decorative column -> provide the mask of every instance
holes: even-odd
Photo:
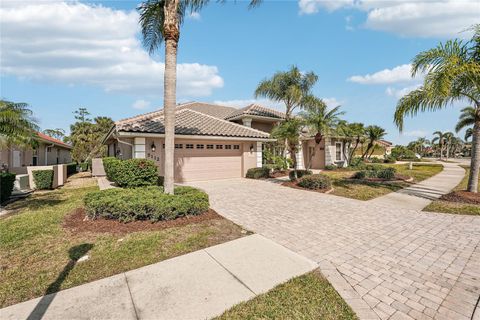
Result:
[[[138,137],[134,138],[134,150],[133,158],[146,158],[146,152],[145,154],[146,148],[146,139],[142,137]]]
[[[256,145],[256,163],[257,167],[262,167],[263,154],[262,147],[262,142],[257,142]]]
[[[297,154],[296,155],[297,165],[297,169],[305,169],[303,153],[303,149],[302,147],[303,143],[301,142],[300,141],[298,148]]]

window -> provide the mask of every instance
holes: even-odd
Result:
[[[165,148],[165,144],[164,143],[162,147],[163,147],[164,150]]]
[[[175,144],[175,149],[183,149],[183,144]]]
[[[341,161],[342,159],[342,144],[341,142],[337,142],[335,145],[336,159],[336,161]]]
[[[214,149],[214,145],[211,144],[207,144],[207,149]]]
[[[196,147],[198,149],[204,149],[204,145],[202,144],[197,144]]]
[[[240,149],[240,145],[233,145],[233,149],[235,150],[239,150]]]
[[[216,145],[216,149],[223,149],[223,145]]]
[[[194,147],[194,145],[192,144],[186,144],[186,149],[193,149]]]
[[[225,145],[225,149],[229,150],[232,149],[232,145]]]

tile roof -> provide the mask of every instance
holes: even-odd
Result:
[[[254,138],[269,138],[269,134],[258,130],[221,119],[214,116],[185,107],[179,106],[176,111],[175,130],[175,134],[182,135],[199,135],[210,136],[231,137]],[[155,133],[162,134],[165,132],[164,127],[164,122],[163,111],[159,111],[120,121],[116,123],[116,131]]]
[[[238,110],[237,108],[219,105],[206,103],[196,102],[190,102],[177,106],[177,109],[181,110],[184,109],[189,109],[203,113],[217,118],[224,119],[230,115]]]
[[[239,118],[246,115],[255,116],[274,118],[281,119],[285,119],[285,113],[268,108],[262,106],[257,104],[251,104],[246,107],[239,109],[237,109],[232,113],[225,118],[227,120],[232,120],[236,118]]]
[[[72,148],[72,146],[61,141],[55,138],[49,136],[40,132],[37,132],[36,134],[38,138],[39,138],[44,141],[47,141],[54,144],[70,149]]]

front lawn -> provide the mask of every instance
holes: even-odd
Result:
[[[443,170],[443,166],[436,164],[414,164],[412,170],[409,170],[408,164],[385,164],[386,167],[393,167],[397,170],[397,174],[404,176],[408,176],[413,178],[413,182],[396,182],[388,183],[360,181],[352,179],[349,179],[356,171],[341,169],[332,171],[324,170],[323,173],[331,177],[334,190],[331,194],[339,196],[361,200],[369,200],[393,192],[397,191],[410,185],[419,182],[435,175],[439,173]]]
[[[157,262],[163,260],[241,237],[246,233],[238,226],[229,221],[218,216],[204,220],[196,218],[185,224],[170,223],[168,227],[157,230],[124,231],[114,232],[107,232],[94,228],[74,229],[64,226],[75,209],[81,207],[84,195],[88,192],[99,189],[87,178],[74,177],[72,181],[62,189],[52,191],[35,193],[27,199],[10,204],[7,209],[14,210],[14,214],[0,219],[0,308],[46,294],[71,287]],[[89,255],[88,260],[74,264],[72,262],[85,255]]]
[[[438,212],[456,214],[476,215],[480,215],[480,205],[476,204],[471,204],[459,202],[449,201],[439,199],[434,201],[424,208],[423,211]],[[466,190],[467,186],[470,169],[466,168],[465,175],[461,182],[453,191],[459,191]]]
[[[305,275],[295,278],[274,288],[268,292],[258,296],[251,300],[239,304],[235,306],[216,319],[218,320],[225,319],[313,319],[333,320],[338,319],[346,320],[353,319],[358,319],[355,314],[324,277],[318,271],[314,271]]]

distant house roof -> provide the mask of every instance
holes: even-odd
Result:
[[[36,134],[38,138],[38,140],[49,143],[54,144],[58,146],[63,147],[68,149],[72,149],[72,146],[57,139],[49,136],[40,132],[37,132]]]
[[[233,120],[241,118],[245,116],[255,116],[262,117],[275,118],[280,120],[285,119],[286,116],[285,113],[268,108],[262,106],[257,104],[251,104],[246,107],[239,109],[237,109],[229,115],[224,118],[227,120]]]
[[[175,126],[175,135],[190,135],[209,136],[230,137],[253,138],[268,139],[270,134],[258,130],[228,121],[203,112],[200,112],[186,106],[178,106],[176,111]],[[131,132],[165,134],[163,111],[159,111],[123,120],[116,122],[116,130],[119,132]],[[210,108],[211,105],[207,105],[208,110],[213,112],[215,108]]]
[[[393,143],[389,141],[382,139],[380,140],[378,140],[377,143],[388,147],[393,145]]]

